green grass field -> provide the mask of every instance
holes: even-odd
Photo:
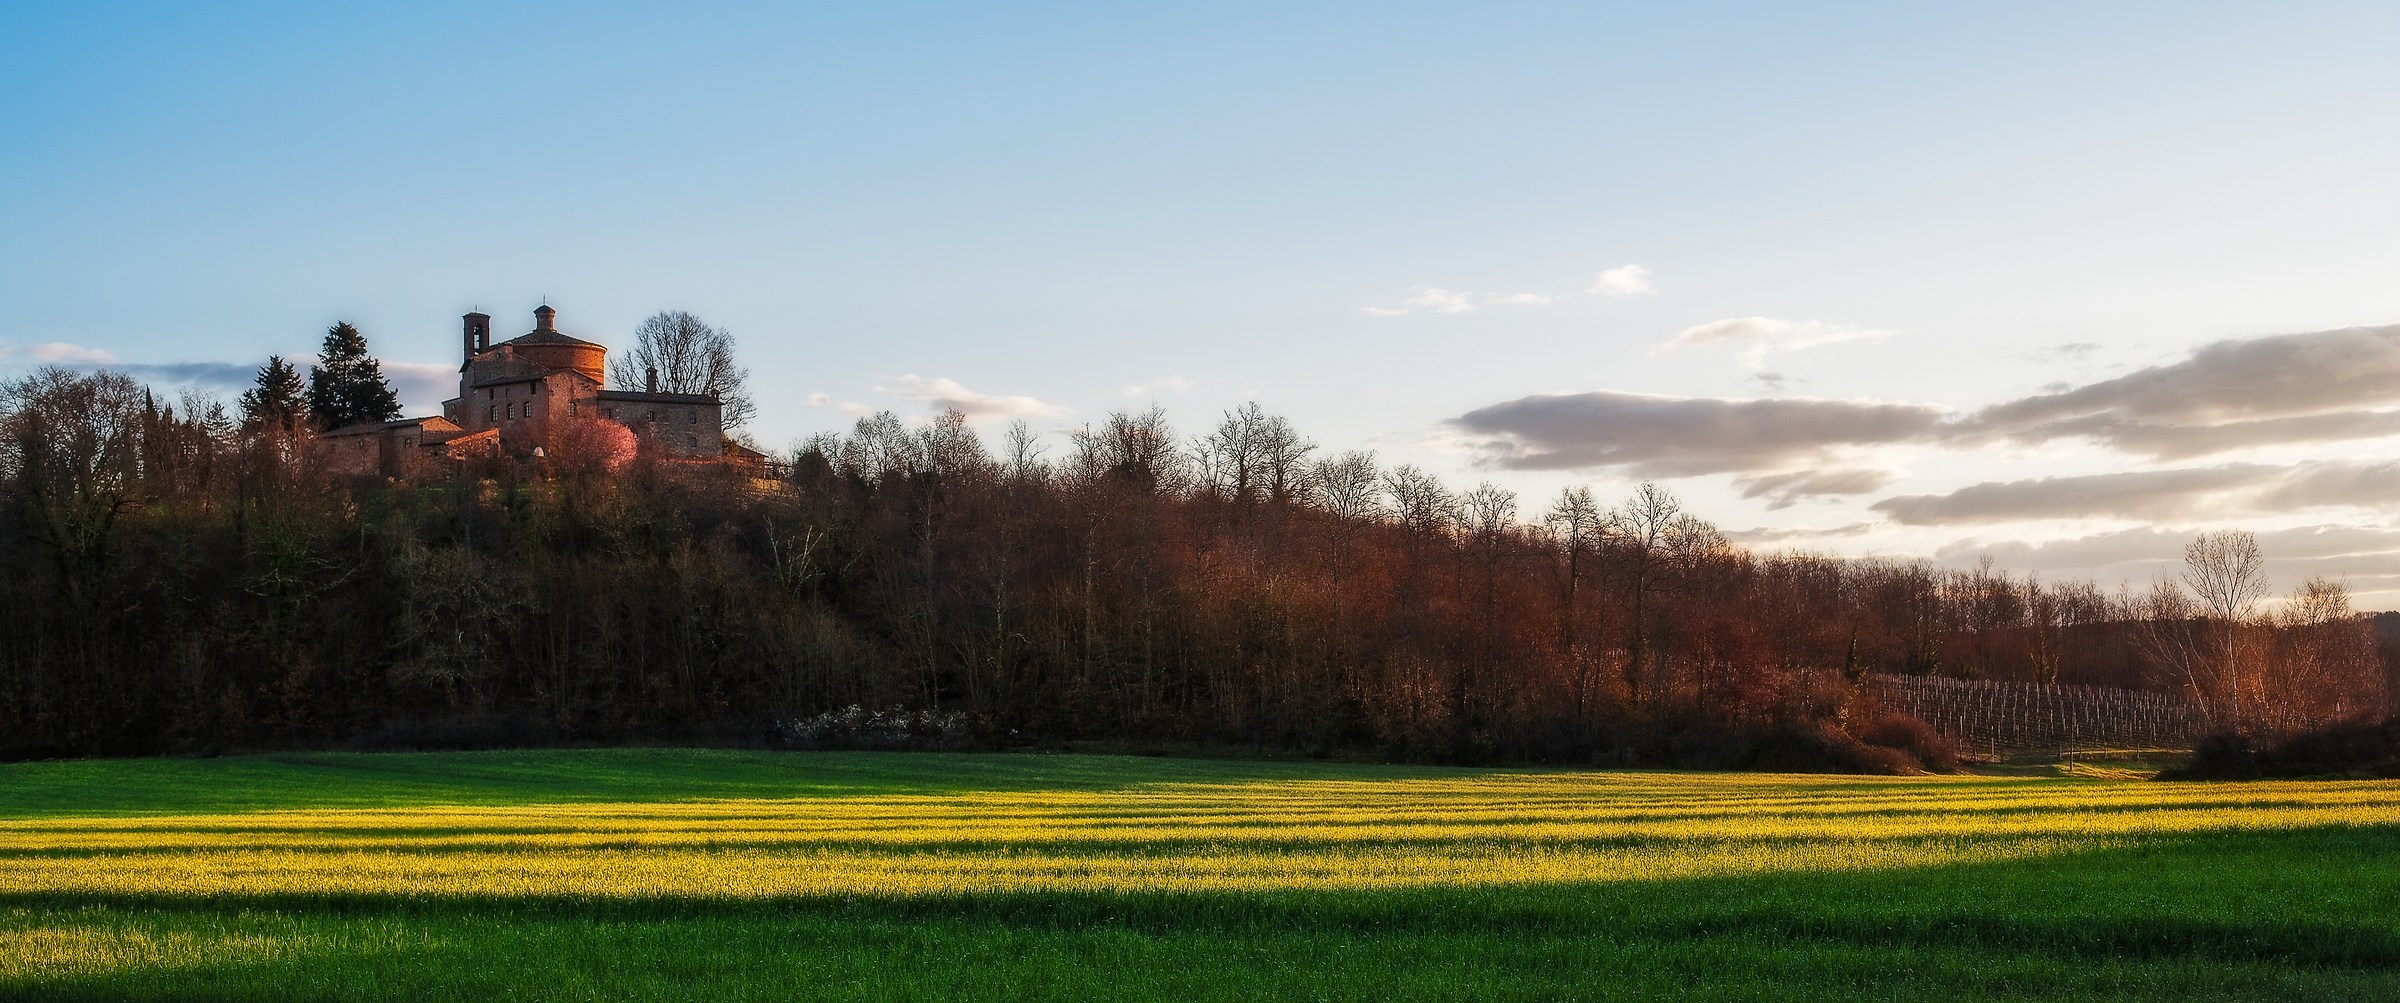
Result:
[[[1345,999],[2400,999],[2400,783],[2177,784],[2059,778],[1863,778],[1452,769],[1068,756],[614,750],[35,763],[0,766],[0,997],[38,999]]]

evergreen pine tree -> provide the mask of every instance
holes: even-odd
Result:
[[[236,428],[234,420],[230,417],[222,400],[210,400],[200,420],[200,424],[209,438],[220,443],[228,441]]]
[[[272,356],[259,372],[254,387],[244,392],[238,401],[242,414],[241,428],[249,432],[268,431],[289,432],[306,422],[309,408],[304,385],[296,368],[280,356]]]
[[[366,340],[356,327],[344,321],[329,328],[319,355],[319,364],[311,368],[307,401],[309,412],[321,428],[332,429],[360,423],[389,421],[401,416],[396,392],[381,374],[379,362],[368,353]]]

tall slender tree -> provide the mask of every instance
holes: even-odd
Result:
[[[396,393],[381,373],[379,361],[369,354],[366,339],[356,327],[344,321],[329,327],[319,354],[319,364],[311,367],[307,409],[321,428],[330,429],[361,423],[389,421],[400,417],[400,408]]]

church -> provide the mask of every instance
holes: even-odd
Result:
[[[563,434],[578,421],[612,421],[632,431],[643,452],[678,461],[718,461],[726,455],[721,403],[713,396],[659,392],[654,369],[642,389],[610,389],[606,384],[606,347],[562,332],[556,325],[557,310],[545,304],[535,309],[535,328],[528,333],[494,344],[490,316],[480,312],[465,313],[458,397],[444,402],[442,415],[350,426],[325,433],[330,469],[340,473],[397,475],[426,461],[500,456],[530,461],[557,452]]]

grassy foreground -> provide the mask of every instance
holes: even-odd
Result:
[[[2400,999],[2400,782],[2191,785],[2066,779],[1899,779],[1441,769],[1062,756],[973,756],[610,750],[43,763],[0,766],[0,997],[54,999],[1577,999]]]

